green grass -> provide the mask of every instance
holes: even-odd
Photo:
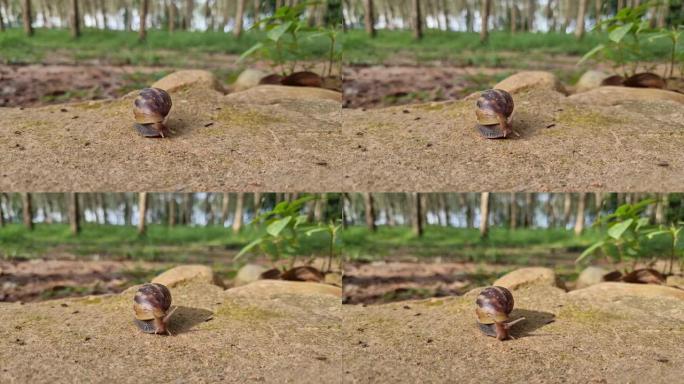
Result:
[[[79,40],[70,37],[68,30],[50,29],[36,29],[35,37],[27,38],[21,30],[14,28],[0,34],[0,62],[9,63],[30,63],[41,62],[49,55],[60,55],[77,62],[95,59],[102,62],[117,65],[181,66],[186,66],[207,60],[206,55],[219,53],[239,55],[259,41],[264,36],[262,31],[248,31],[238,40],[230,33],[213,32],[199,32],[177,31],[172,34],[165,31],[149,30],[146,42],[139,42],[136,32],[108,31],[89,29],[84,30]],[[304,57],[300,59],[323,58],[327,53],[327,42],[323,39],[312,39],[302,45]]]
[[[468,65],[493,67],[522,65],[530,61],[545,61],[548,55],[558,54],[582,56],[598,44],[607,41],[607,35],[591,33],[579,42],[572,34],[548,33],[519,33],[512,35],[507,32],[492,32],[488,44],[482,45],[479,41],[479,33],[449,32],[433,30],[427,31],[422,41],[414,41],[410,31],[399,31],[379,30],[376,39],[370,39],[362,30],[353,30],[344,35],[344,59],[346,63],[363,64],[375,64],[382,63],[394,57],[410,58],[418,62],[435,61],[446,61],[458,65]],[[645,45],[646,53],[655,59],[666,59],[668,51],[668,44],[662,40]],[[524,61],[520,63],[520,58],[524,54]]]
[[[580,236],[575,236],[572,230],[554,229],[517,229],[512,231],[504,228],[492,228],[488,239],[484,240],[480,238],[478,229],[472,229],[432,226],[426,228],[423,237],[419,238],[413,235],[409,227],[394,227],[380,226],[376,233],[371,233],[366,227],[356,226],[343,231],[341,235],[343,252],[351,259],[370,260],[397,257],[441,257],[467,261],[516,264],[523,265],[553,265],[557,263],[571,263],[589,246],[601,238],[601,234],[598,230],[590,229]],[[667,239],[657,239],[643,252],[648,256],[661,256],[667,254]]]
[[[0,258],[28,258],[45,257],[56,251],[65,252],[80,256],[98,255],[111,258],[156,261],[187,262],[191,261],[204,262],[210,261],[212,257],[232,258],[241,248],[259,235],[259,230],[250,226],[245,227],[239,234],[233,234],[231,229],[216,226],[204,227],[193,227],[179,226],[172,228],[161,225],[150,225],[145,237],[138,236],[135,226],[102,225],[86,224],[78,236],[71,235],[68,225],[60,224],[38,224],[33,231],[28,231],[23,225],[13,224],[0,229]],[[317,255],[325,255],[328,247],[328,236],[324,233],[318,233],[302,240],[302,256]]]

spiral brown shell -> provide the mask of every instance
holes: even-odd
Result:
[[[133,308],[135,312],[135,319],[145,321],[156,319],[160,319],[164,317],[171,306],[172,298],[170,292],[166,286],[156,283],[149,283],[141,286],[135,294]]]
[[[476,114],[478,123],[482,125],[490,125],[499,124],[502,119],[506,120],[512,115],[514,108],[514,103],[511,95],[506,91],[498,89],[491,89],[483,92],[481,94],[477,101],[477,105]]]
[[[656,74],[652,73],[640,73],[632,76],[626,79],[623,84],[628,87],[647,88],[664,89],[667,85],[666,81],[660,76]]]
[[[140,124],[151,124],[163,122],[169,113],[172,106],[171,98],[167,92],[158,88],[144,88],[139,94],[134,103],[134,111],[135,121]]]
[[[483,324],[489,324],[505,322],[513,309],[514,304],[514,300],[510,291],[503,287],[496,286],[492,287],[489,287],[480,292],[476,300],[477,307],[476,312],[478,319],[478,323]]]

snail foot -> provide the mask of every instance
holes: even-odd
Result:
[[[501,139],[506,138],[506,134],[499,124],[491,125],[484,125],[476,124],[476,127],[482,137],[489,139]]]
[[[168,132],[161,131],[155,128],[153,124],[141,124],[137,123],[133,125],[137,131],[144,137],[155,138],[165,137],[168,136]]]

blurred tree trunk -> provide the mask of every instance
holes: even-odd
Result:
[[[535,17],[537,0],[528,0],[527,14],[526,19],[526,30],[532,33],[535,29]]]
[[[411,206],[412,229],[414,234],[419,237],[422,237],[423,233],[423,217],[421,203],[421,194],[414,192],[410,194]]]
[[[194,7],[194,1],[192,0],[186,0],[186,3],[184,21],[183,26],[185,30],[191,30],[192,28],[192,23]]]
[[[103,224],[107,225],[108,224],[109,224],[108,214],[106,200],[106,194],[102,193],[100,193],[99,195],[98,193],[98,198],[103,217]]]
[[[376,35],[375,25],[374,8],[373,0],[364,0],[364,6],[365,10],[364,15],[364,21],[366,33],[373,39]]]
[[[445,21],[445,30],[447,31],[451,31],[449,16],[449,4],[446,0],[442,0],[442,9]]]
[[[99,0],[100,10],[101,14],[102,12],[103,24],[103,29],[106,30],[108,29],[108,25],[107,10],[105,4],[105,0]]]
[[[655,224],[666,224],[666,210],[669,205],[669,199],[667,193],[663,193],[657,200],[655,214]]]
[[[388,202],[387,217],[387,225],[391,227],[397,226],[396,225],[396,207],[393,200],[391,196],[390,197]]]
[[[2,204],[3,200],[3,196],[4,195],[0,194],[0,227],[4,227],[5,223],[5,217],[3,208]]]
[[[22,193],[21,196],[22,196],[23,218],[23,222],[25,227],[30,230],[34,230],[34,226],[32,218],[33,217],[32,204],[32,199],[30,193]]]
[[[445,215],[445,226],[449,228],[451,222],[450,207],[448,201],[448,194],[444,193],[441,193],[440,196],[441,201],[441,205],[444,211]]]
[[[518,218],[518,209],[516,195],[515,193],[511,193],[511,197],[510,218],[510,225],[509,225],[511,230],[515,230],[517,228]]]
[[[466,209],[466,228],[473,228],[474,226],[474,211],[470,200],[467,195],[463,194],[459,195],[461,196],[462,202]]]
[[[138,234],[143,236],[146,232],[146,227],[147,205],[147,193],[141,192],[139,195],[138,203],[139,213]]]
[[[511,3],[511,22],[510,20],[511,26],[511,33],[513,33],[513,34],[517,32],[517,27],[518,11],[517,6],[514,1],[512,5]]]
[[[412,0],[412,21],[413,37],[418,40],[422,39],[423,35],[423,22],[421,14],[421,7],[420,0]]]
[[[663,3],[657,13],[657,17],[656,26],[658,28],[665,28],[667,23],[667,19],[669,15],[670,9],[670,0],[664,0]]]
[[[34,35],[34,30],[32,24],[32,13],[31,0],[22,0],[22,7],[23,25],[25,34],[30,37]]]
[[[168,226],[171,227],[175,227],[177,223],[177,205],[174,193],[169,195],[168,208]]]
[[[70,18],[71,30],[71,35],[74,39],[80,37],[81,32],[80,31],[80,25],[79,4],[79,0],[71,0],[72,6]]]
[[[148,0],[141,0],[140,17],[139,40],[143,42],[146,38],[146,22],[148,10]]]
[[[617,0],[617,10],[618,12],[625,7],[625,0]]]
[[[471,32],[470,33],[474,32],[474,18],[473,13],[470,6],[470,3],[466,2],[464,6],[465,6],[466,10],[466,17],[465,15],[466,20],[466,24],[467,32]]]
[[[375,232],[376,228],[375,220],[376,222],[374,202],[371,193],[363,193],[364,203],[365,208],[364,213],[365,211],[365,217],[366,225],[370,231]]]
[[[81,231],[79,210],[78,197],[78,193],[67,193],[68,204],[69,218],[70,230],[73,235],[78,235]]]
[[[532,193],[525,193],[525,205],[524,228],[530,228],[534,226],[535,199],[534,194]]]
[[[221,222],[221,224],[223,227],[228,219],[229,212],[230,194],[228,193],[223,193],[222,198]]]
[[[481,22],[480,43],[486,43],[489,35],[488,26],[489,17],[491,9],[491,0],[482,0],[481,18]]]
[[[578,200],[577,213],[575,222],[574,231],[575,235],[578,236],[582,234],[584,229],[585,217],[585,209],[587,197],[587,193],[580,193]]]
[[[602,14],[603,6],[603,0],[595,0],[594,4],[595,6],[595,18],[597,23],[600,22]]]
[[[237,7],[235,19],[235,25],[233,33],[238,38],[242,35],[243,25],[243,18],[244,14],[245,0],[237,0]]]
[[[480,208],[481,217],[480,220],[480,238],[487,238],[489,231],[489,219],[490,197],[490,193],[488,192],[481,193]]]
[[[178,11],[174,1],[170,1],[169,6],[168,5],[169,10],[168,29],[170,33],[173,33],[175,30],[177,15],[177,11]]]
[[[569,192],[564,194],[563,215],[563,227],[567,227],[568,224],[570,220],[571,209],[572,203],[572,196]]]
[[[587,4],[587,0],[579,0],[579,6],[576,25],[575,35],[577,39],[581,39],[584,37],[585,29],[585,20]]]
[[[243,219],[244,193],[237,193],[235,212],[234,221],[233,220],[232,231],[235,233],[239,233],[242,227]]]
[[[282,7],[283,5],[283,0],[276,0],[275,3],[275,8],[276,10]]]
[[[315,209],[314,214],[314,218],[316,223],[322,223],[325,219],[325,209],[327,206],[327,195],[326,193],[322,193],[316,201]]]
[[[254,23],[257,24],[260,22],[261,5],[261,1],[259,0],[254,0],[253,7],[253,13]]]
[[[254,217],[258,216],[262,205],[262,194],[256,191],[253,195],[253,203]]]

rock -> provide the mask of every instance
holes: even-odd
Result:
[[[337,272],[330,272],[325,275],[324,283],[332,285],[342,287],[343,281],[342,274]]]
[[[684,289],[684,276],[680,275],[671,275],[673,276],[668,276],[665,284],[668,286],[677,288],[682,289]]]
[[[610,298],[621,298],[627,296],[634,296],[647,298],[666,297],[670,297],[684,300],[684,290],[666,286],[649,284],[639,284],[610,282],[605,282],[588,287],[570,292],[571,295],[586,297],[599,296],[603,299]]]
[[[213,271],[210,267],[202,265],[182,265],[169,269],[156,277],[150,282],[155,283],[160,283],[170,288],[183,283],[194,282],[199,282],[209,284],[221,285],[219,279],[214,275]]]
[[[259,280],[261,274],[267,270],[267,268],[263,266],[256,264],[246,264],[238,270],[237,274],[234,281],[237,286],[247,284]]]
[[[211,72],[203,70],[182,70],[180,71],[174,72],[164,77],[153,84],[152,87],[163,89],[169,92],[172,92],[181,88],[189,86],[207,88],[222,92],[220,85],[215,77]]]
[[[658,101],[672,101],[677,103],[684,104],[684,94],[666,90],[650,88],[633,88],[613,86],[604,86],[582,93],[571,95],[568,100],[583,104],[601,105],[606,106],[619,105],[626,101],[647,101],[651,102]]]
[[[228,289],[232,294],[237,295],[253,297],[261,297],[263,296],[270,297],[282,294],[295,294],[302,295],[306,294],[315,295],[328,295],[337,297],[341,297],[342,293],[341,288],[326,284],[307,282],[303,282],[276,280],[259,280],[236,288]]]
[[[272,104],[275,102],[281,102],[288,99],[303,100],[329,100],[338,103],[342,102],[342,93],[322,88],[306,87],[283,86],[275,85],[259,85],[259,86],[231,94],[227,96],[228,99],[259,104]]]
[[[604,277],[609,271],[605,268],[594,266],[589,266],[582,271],[579,276],[576,283],[576,288],[579,289],[583,288],[600,283],[604,281]]]
[[[288,270],[282,273],[283,274],[279,277],[283,280],[292,281],[315,282],[319,283],[324,279],[324,275],[317,269],[313,267],[309,266],[299,266]]]
[[[303,378],[311,378],[330,383],[339,382],[340,374],[336,364],[343,358],[343,347],[339,337],[341,304],[339,298],[323,294],[301,294],[294,292],[274,298],[263,296],[243,296],[210,284],[193,282],[171,288],[175,311],[169,322],[169,328],[174,335],[166,337],[142,333],[133,323],[133,291],[118,295],[108,295],[20,304],[0,303],[0,362],[0,383],[71,383],[75,382],[96,383],[168,382],[221,382],[241,383],[258,382],[276,382],[299,383]]]
[[[541,71],[522,71],[508,77],[494,86],[495,89],[500,89],[508,91],[510,93],[514,93],[531,88],[546,89],[564,93],[566,92],[559,80],[555,75],[549,72]]]
[[[236,92],[244,91],[244,90],[258,86],[261,79],[268,75],[267,73],[257,69],[248,68],[241,72],[237,79],[232,85],[233,90]]]
[[[512,290],[533,285],[543,285],[555,287],[559,286],[555,272],[551,269],[542,267],[530,267],[515,270],[503,276],[494,282],[493,285],[498,286],[502,286]]]
[[[586,92],[586,91],[600,87],[603,80],[610,76],[604,72],[595,70],[589,70],[583,74],[577,83],[575,87],[576,93]]]

